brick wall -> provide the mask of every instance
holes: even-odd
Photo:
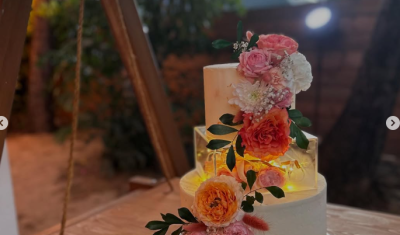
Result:
[[[291,37],[298,41],[300,46],[299,51],[305,55],[312,65],[314,78],[313,85],[308,91],[300,93],[297,97],[296,106],[317,125],[307,131],[319,136],[323,140],[324,135],[328,133],[341,113],[351,92],[352,86],[357,76],[358,70],[362,63],[364,53],[369,45],[370,37],[374,28],[377,16],[384,0],[338,0],[326,3],[333,13],[332,23],[328,27],[335,29],[328,38],[328,42],[322,50],[318,48],[319,37],[305,25],[305,18],[308,12],[319,5],[312,4],[295,7],[283,7],[279,8],[254,10],[250,11],[242,19],[245,29],[250,29],[259,33],[282,33]],[[233,14],[226,14],[216,22],[213,37],[235,40],[235,28],[238,17]],[[400,157],[400,147],[397,143],[400,139],[400,130],[396,131],[389,131],[385,149],[385,153],[394,154]],[[400,117],[400,94],[393,115]],[[322,67],[318,73],[318,65]]]

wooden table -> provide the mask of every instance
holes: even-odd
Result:
[[[107,206],[69,221],[66,235],[149,235],[154,233],[143,227],[148,221],[161,219],[160,213],[177,213],[177,209],[180,207],[179,184],[179,179],[174,179],[173,184],[176,190],[171,193],[165,183],[151,190],[130,194],[114,202]],[[328,234],[333,235],[346,234],[381,235],[400,234],[400,217],[392,215],[367,211],[341,206],[329,204],[327,212],[328,222]],[[58,225],[36,235],[58,235],[59,227]]]

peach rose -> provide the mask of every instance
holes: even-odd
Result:
[[[290,123],[287,110],[274,107],[258,122],[252,120],[252,114],[245,114],[244,123],[243,128],[238,132],[242,138],[242,144],[251,155],[261,158],[266,156],[271,155],[270,160],[276,159],[287,151],[291,142],[290,133]]]
[[[272,53],[272,59],[274,63],[278,63],[286,56],[285,52],[289,55],[297,51],[298,47],[298,43],[291,38],[283,35],[271,34],[267,34],[269,35],[260,35],[259,37],[259,41],[257,42],[258,48],[262,49],[266,49]]]
[[[263,80],[269,84],[270,85],[277,89],[285,89],[283,88],[287,87],[287,82],[282,73],[282,71],[279,67],[275,67],[271,69],[264,75]]]
[[[232,177],[222,175],[220,176],[214,177],[202,183],[195,194],[193,208],[195,216],[206,225],[210,227],[225,227],[234,222],[241,219],[241,213],[239,213],[241,204],[243,197],[243,190],[240,183],[239,183]]]
[[[282,187],[285,183],[285,175],[282,171],[275,167],[269,167],[259,172],[257,179],[257,182],[260,187],[266,187],[275,186]]]
[[[225,175],[226,176],[230,176],[234,178],[238,182],[242,182],[242,180],[238,177],[238,173],[236,167],[231,171],[230,170],[226,165],[225,163],[224,166],[221,166],[217,168],[217,176]]]
[[[263,76],[268,70],[272,68],[270,64],[271,60],[271,53],[266,50],[258,49],[253,49],[252,51],[246,52],[241,53],[239,57],[239,64],[237,68],[238,71],[243,74],[244,77],[250,81],[253,82],[255,78],[258,78]]]

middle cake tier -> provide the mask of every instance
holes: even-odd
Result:
[[[292,192],[316,189],[318,175],[317,171],[318,157],[318,138],[310,134],[303,132],[308,140],[309,144],[307,149],[301,149],[293,140],[285,154],[271,161],[264,159],[252,156],[246,153],[243,157],[236,154],[236,164],[233,170],[229,170],[226,163],[227,153],[230,145],[216,150],[211,150],[206,147],[211,139],[207,136],[205,126],[199,126],[194,128],[195,158],[196,170],[201,178],[205,180],[211,177],[221,175],[226,175],[233,176],[239,182],[247,182],[246,177],[246,171],[251,170],[256,171],[257,177],[256,184],[260,187],[277,186],[281,187],[286,192]]]

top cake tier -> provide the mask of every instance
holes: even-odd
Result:
[[[243,75],[237,72],[238,63],[229,63],[227,64],[220,64],[212,65],[204,67],[204,86],[205,106],[205,110],[206,128],[214,124],[220,123],[219,119],[222,115],[227,113],[235,115],[240,111],[240,108],[236,105],[229,103],[229,100],[233,98],[233,92],[232,85],[238,83],[243,79]],[[291,108],[295,108],[295,96],[293,93],[293,99],[292,103]],[[215,137],[212,134],[208,133],[206,137],[213,138]],[[222,139],[232,139],[231,136],[226,136]],[[237,130],[242,126],[236,126]],[[221,139],[221,136],[218,138]]]

